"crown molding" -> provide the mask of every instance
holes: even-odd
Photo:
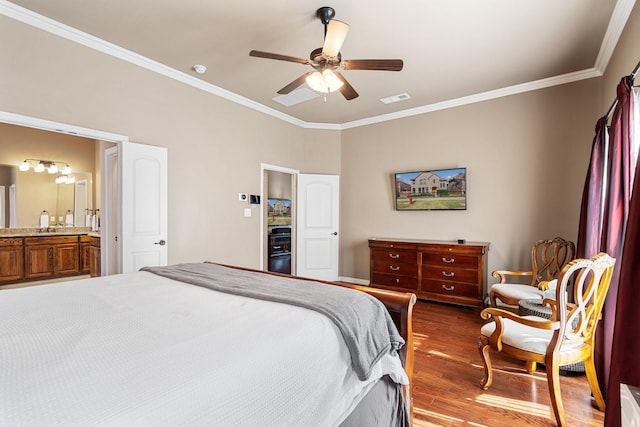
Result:
[[[602,76],[609,62],[635,3],[635,0],[618,0],[615,7],[593,68],[512,86],[396,112],[344,123],[320,123],[306,122],[229,91],[167,66],[131,51],[36,13],[5,0],[0,0],[0,13],[8,17],[133,64],[241,105],[303,128],[325,130],[343,130],[427,113],[507,96],[573,82],[585,79]]]
[[[597,57],[595,63],[594,68],[604,75],[604,73],[626,24],[635,4],[636,0],[618,0],[615,6],[611,17]]]
[[[38,118],[2,111],[0,111],[0,123],[4,123],[33,128],[92,139],[117,143],[122,142],[129,142],[129,137],[124,135],[117,134],[98,130],[86,128],[64,123],[56,122]]]
[[[600,76],[603,75],[597,69],[589,69],[521,84],[445,101],[405,110],[355,121],[344,123],[341,129],[346,129],[414,116],[432,112],[461,106],[522,93],[564,84]]]

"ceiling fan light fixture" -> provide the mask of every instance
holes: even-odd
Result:
[[[310,88],[318,92],[324,93],[328,93],[333,92],[341,88],[344,84],[331,70],[327,69],[320,73],[319,71],[315,71],[306,78],[306,82]]]
[[[276,92],[280,95],[287,95],[296,90],[306,82],[309,88],[316,92],[325,94],[339,90],[345,100],[350,101],[360,96],[357,92],[345,78],[342,73],[332,71],[338,69],[355,70],[402,71],[403,61],[399,59],[359,59],[343,60],[340,50],[345,40],[349,30],[349,25],[341,21],[334,20],[335,12],[333,8],[326,6],[318,9],[316,15],[324,26],[324,47],[313,49],[307,59],[274,53],[255,50],[249,51],[249,56],[291,62],[310,66],[314,71],[308,71]]]
[[[332,19],[327,26],[327,30],[322,52],[326,57],[333,58],[337,57],[343,44],[349,30],[349,25],[339,20]]]

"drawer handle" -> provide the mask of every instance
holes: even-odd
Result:
[[[443,257],[442,260],[445,263],[454,263],[455,261],[455,259],[453,258],[448,259],[448,258]]]
[[[449,287],[447,287],[447,286],[443,284],[442,287],[444,290],[448,291],[452,291],[456,288],[454,287],[456,286],[452,285]]]
[[[454,277],[455,273],[454,272],[448,273],[443,271],[442,274],[445,277]]]
[[[397,285],[398,284],[400,283],[400,279],[398,278],[395,279]]]
[[[399,258],[399,254],[389,254],[389,257],[393,259],[397,259]]]
[[[400,267],[394,266],[389,266],[390,270],[395,271],[399,271],[400,269]]]

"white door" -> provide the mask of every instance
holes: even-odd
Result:
[[[107,275],[116,274],[122,271],[121,264],[122,256],[121,243],[118,237],[122,232],[120,224],[122,217],[120,206],[120,182],[118,160],[118,145],[104,150],[103,157],[101,186],[102,184],[102,201],[101,206],[102,210],[101,223],[101,275]]]
[[[119,144],[120,152],[118,157],[120,166],[122,229],[121,237],[122,259],[122,273],[136,271],[145,266],[167,265],[167,149],[163,147],[157,147],[139,144],[127,143]]]
[[[298,174],[298,194],[297,199],[298,205],[297,250],[296,275],[324,280],[334,281],[338,279],[339,217],[339,177],[334,175]]]

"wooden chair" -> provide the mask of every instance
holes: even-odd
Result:
[[[525,299],[535,299],[542,300],[547,289],[555,289],[557,276],[565,265],[575,257],[575,247],[574,243],[559,237],[551,239],[536,241],[532,249],[532,271],[524,271],[498,270],[492,272],[492,276],[499,278],[501,282],[491,285],[490,302],[492,307],[499,307],[498,300],[502,303],[503,308],[517,309],[519,301]],[[516,279],[529,278],[529,284],[521,283],[516,283]]]
[[[482,318],[489,321],[481,329],[478,345],[484,364],[485,374],[480,386],[486,390],[492,385],[492,367],[489,354],[490,348],[510,355],[525,362],[526,370],[530,373],[535,372],[537,363],[544,363],[553,411],[558,425],[567,426],[560,390],[559,367],[583,361],[588,381],[592,394],[599,409],[604,410],[605,404],[599,387],[594,364],[594,350],[595,332],[610,282],[615,260],[606,254],[601,253],[590,259],[578,259],[571,262],[564,267],[558,279],[559,285],[556,290],[556,300],[544,299],[543,303],[550,306],[552,310],[552,316],[550,320],[534,316],[521,317],[507,310],[492,308],[484,309],[481,313]],[[573,293],[574,303],[568,303],[566,290],[569,283],[573,283]]]

